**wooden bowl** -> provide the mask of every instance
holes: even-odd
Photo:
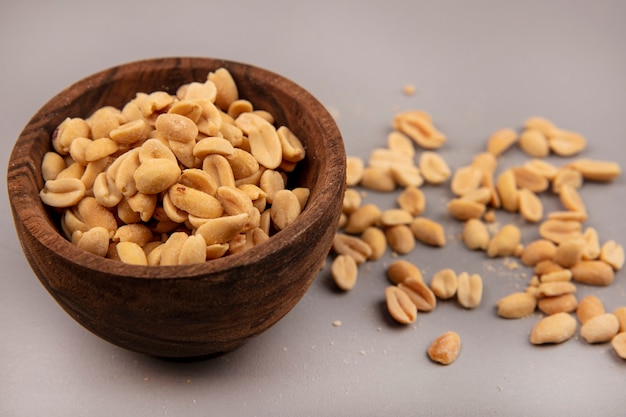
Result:
[[[164,358],[196,358],[229,351],[266,330],[291,310],[306,292],[322,267],[331,245],[341,210],[345,178],[345,152],[340,133],[332,117],[310,93],[284,77],[254,66],[218,59],[185,57],[145,60],[111,68],[85,78],[56,95],[33,116],[17,140],[11,155],[8,168],[8,190],[16,229],[26,257],[38,279],[66,312],[87,329],[109,342],[133,351]],[[227,67],[238,85],[241,98],[249,99],[257,108],[271,111],[278,123],[286,125],[299,137],[306,149],[306,158],[289,179],[294,185],[311,188],[308,203],[296,222],[250,250],[199,264],[179,266],[134,266],[90,254],[73,245],[61,235],[59,218],[42,204],[38,194],[43,185],[41,164],[44,154],[52,149],[51,134],[65,117],[86,117],[101,106],[110,105],[120,108],[138,92],[166,91],[173,94],[181,84],[193,81],[205,81],[208,73],[220,67]]]

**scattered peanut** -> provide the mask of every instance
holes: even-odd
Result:
[[[561,312],[545,317],[535,324],[530,335],[530,342],[533,344],[556,344],[564,342],[570,339],[575,334],[577,326],[576,320],[569,314],[564,312]]]
[[[448,365],[455,361],[460,353],[461,345],[460,336],[455,332],[449,331],[437,337],[430,345],[427,351],[429,358],[433,361],[444,365]]]

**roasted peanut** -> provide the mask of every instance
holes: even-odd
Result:
[[[446,245],[446,240],[444,230],[441,224],[429,219],[422,217],[418,217],[413,220],[409,227],[416,239],[425,244],[432,246],[442,247]]]
[[[445,300],[454,297],[456,293],[458,286],[458,281],[456,273],[451,268],[446,268],[435,273],[432,278],[430,283],[430,287],[434,294],[439,298]]]
[[[605,313],[594,316],[588,319],[581,327],[580,333],[584,340],[589,343],[600,343],[609,342],[619,332],[619,322],[616,316],[610,313]]]
[[[601,300],[597,297],[592,295],[588,295],[581,299],[576,310],[576,314],[580,322],[584,324],[591,318],[605,313],[605,309],[603,304]]]
[[[427,351],[429,358],[433,361],[444,365],[448,365],[454,362],[457,358],[460,352],[461,344],[460,336],[455,332],[449,331],[437,337],[429,346]]]
[[[463,241],[468,249],[473,250],[486,250],[489,244],[490,238],[488,230],[485,224],[481,220],[474,218],[465,222],[462,235]]]
[[[398,284],[398,288],[405,292],[416,306],[418,311],[430,312],[436,307],[436,297],[432,290],[422,281],[416,278],[409,277]]]
[[[415,265],[405,260],[396,260],[389,265],[386,270],[386,274],[389,280],[394,283],[398,284],[402,282],[408,278],[414,278],[418,280],[423,282],[423,277],[421,272],[419,268]]]
[[[533,313],[537,304],[537,299],[533,295],[526,292],[516,292],[502,298],[497,302],[497,311],[499,316],[504,318],[511,319],[526,317]]]
[[[577,326],[576,320],[568,313],[561,312],[545,317],[535,324],[530,335],[530,342],[533,344],[548,344],[546,343],[556,344],[564,342],[570,339],[575,334]]]
[[[483,290],[483,285],[482,278],[477,274],[468,274],[467,272],[463,272],[458,275],[457,299],[460,305],[465,308],[470,309],[476,308],[481,302]]]
[[[399,323],[404,324],[408,324],[413,323],[416,319],[418,310],[416,306],[405,292],[395,286],[388,286],[385,291],[385,296],[387,308],[392,318]]]
[[[353,288],[357,281],[358,269],[356,261],[350,255],[338,255],[333,261],[331,265],[331,274],[336,285],[342,290],[347,291]]]
[[[507,224],[500,229],[491,239],[487,247],[487,255],[490,257],[504,257],[513,255],[517,246],[520,242],[521,237],[521,233],[518,227],[512,224]]]

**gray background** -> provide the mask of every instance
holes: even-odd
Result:
[[[218,57],[256,64],[287,76],[313,93],[336,117],[349,154],[366,158],[374,147],[384,146],[391,118],[397,111],[415,108],[427,110],[450,140],[441,153],[453,168],[462,165],[483,148],[487,136],[500,127],[519,128],[527,116],[544,115],[562,127],[582,132],[590,142],[583,156],[626,163],[624,99],[626,95],[626,1],[266,1],[3,1],[0,7],[0,124],[3,167],[20,131],[41,105],[66,86],[96,71],[129,61],[152,57],[186,55]],[[486,286],[482,305],[474,311],[464,311],[453,302],[441,303],[433,313],[421,314],[413,326],[394,325],[384,311],[385,266],[393,259],[388,253],[382,261],[362,266],[356,289],[346,294],[335,291],[326,268],[297,307],[266,333],[230,354],[199,363],[169,363],[122,350],[83,330],[60,309],[35,278],[23,256],[13,228],[4,180],[1,184],[0,299],[0,416],[155,416],[159,415],[310,416],[448,415],[471,416],[586,415],[623,416],[626,387],[626,362],[617,358],[608,344],[589,346],[579,336],[560,346],[532,347],[527,337],[537,317],[511,321],[496,318],[494,304],[500,297],[525,286],[529,270],[511,270],[501,261],[466,251],[456,238],[460,227],[443,212],[449,193],[446,188],[426,187],[427,216],[445,223],[450,242],[444,251],[420,247],[405,258],[419,265],[427,278],[444,266],[482,274]],[[624,245],[624,177],[610,185],[586,184],[581,192],[602,241],[614,238]],[[432,339],[450,328],[462,335],[463,347],[457,362],[445,368],[431,363],[424,352]],[[605,288],[579,287],[579,295],[600,295],[609,310],[626,304],[624,273],[619,273],[613,286]],[[537,236],[535,227],[527,227],[516,217],[498,216],[498,221],[522,224],[526,243]],[[391,208],[394,195],[368,194],[367,200]],[[502,165],[522,162],[525,157],[513,149],[502,160]],[[409,98],[401,94],[404,84],[413,84],[418,92]],[[543,197],[547,208],[559,207],[554,198]]]

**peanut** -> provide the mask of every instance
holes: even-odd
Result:
[[[449,331],[437,337],[430,345],[427,351],[429,358],[433,361],[444,365],[448,365],[454,362],[457,358],[460,352],[461,344],[460,336],[455,332]]]
[[[422,281],[416,278],[409,277],[397,285],[399,289],[405,292],[416,306],[418,311],[430,312],[436,307],[436,297],[432,290]]]
[[[471,275],[466,272],[462,272],[458,276],[457,300],[461,306],[467,309],[472,309],[477,307],[481,302],[483,290],[483,285],[482,278],[477,274],[473,274]]]
[[[399,323],[404,324],[409,324],[415,322],[417,315],[417,307],[411,300],[407,294],[396,286],[388,286],[385,291],[385,297],[388,311],[393,319]]]
[[[526,292],[516,292],[502,298],[497,302],[497,311],[499,316],[505,318],[512,319],[526,317],[533,313],[537,304],[537,300],[533,295]]]
[[[458,281],[456,273],[450,268],[446,268],[435,273],[432,278],[430,284],[431,289],[435,295],[439,298],[445,300],[454,297],[456,293],[458,286]]]
[[[616,316],[610,313],[605,313],[594,316],[588,319],[581,327],[580,333],[584,340],[589,343],[600,343],[609,342],[619,332],[619,322]]]
[[[358,273],[358,269],[356,261],[350,255],[338,255],[333,261],[331,265],[331,274],[336,285],[342,290],[347,291],[353,288],[356,284]]]
[[[418,217],[413,220],[409,227],[416,239],[425,244],[432,246],[443,247],[446,243],[445,233],[443,227],[438,223],[432,220],[422,217]]]
[[[603,304],[601,300],[597,297],[592,295],[588,295],[581,299],[576,310],[576,314],[580,322],[584,324],[590,319],[594,317],[605,313],[605,309]]]
[[[564,342],[570,339],[575,334],[577,326],[576,320],[569,314],[564,312],[561,312],[545,317],[535,324],[530,335],[530,342],[533,344],[556,344]]]
[[[423,277],[421,272],[419,268],[415,265],[405,260],[396,260],[389,265],[386,270],[386,274],[390,281],[396,284],[398,284],[402,282],[408,278],[413,278],[423,282]]]

